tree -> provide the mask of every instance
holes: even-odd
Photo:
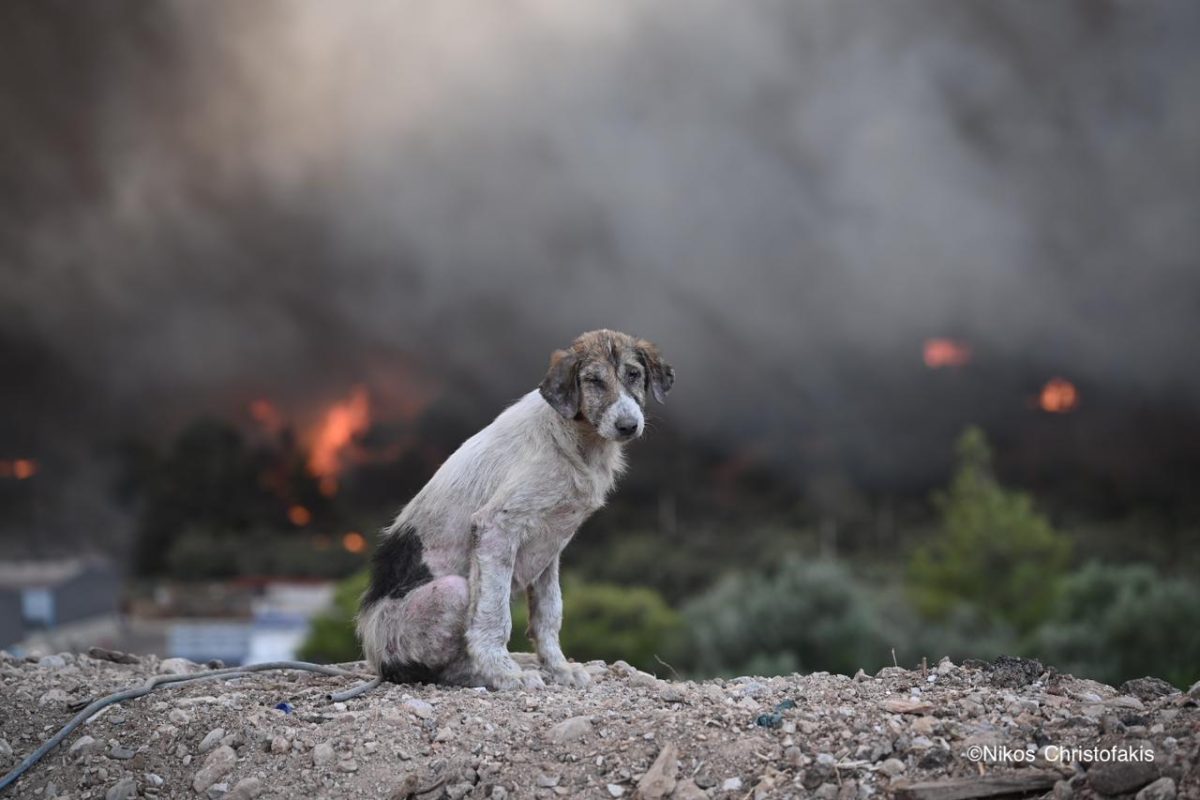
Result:
[[[1070,553],[1070,542],[1034,509],[1029,495],[1001,487],[992,471],[990,450],[982,430],[972,426],[964,432],[957,443],[958,467],[947,492],[934,497],[941,516],[941,529],[937,537],[913,551],[909,566],[909,588],[918,610],[931,619],[943,620],[962,602],[982,611],[994,622],[1011,625],[1020,635],[1029,634],[1052,609],[1057,587],[1066,570]]]

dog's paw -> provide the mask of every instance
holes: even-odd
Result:
[[[518,669],[499,673],[486,682],[489,688],[497,691],[524,690],[535,690],[545,688],[545,682],[537,671],[524,671]]]
[[[581,688],[588,686],[591,682],[591,677],[581,664],[564,664],[545,668],[551,681],[556,684],[570,687]]]

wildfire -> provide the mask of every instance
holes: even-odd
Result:
[[[370,401],[365,387],[359,386],[354,388],[347,399],[336,404],[327,411],[315,431],[308,463],[309,471],[318,478],[320,491],[327,496],[335,494],[338,488],[338,476],[342,469],[345,451],[368,429],[370,422]]]
[[[1079,403],[1079,393],[1076,387],[1070,382],[1060,377],[1055,377],[1048,381],[1042,389],[1038,399],[1038,405],[1044,411],[1050,413],[1068,413],[1076,409]]]
[[[923,349],[923,360],[926,367],[932,369],[961,367],[970,363],[972,356],[971,348],[963,342],[948,338],[931,338],[924,341]]]
[[[36,461],[32,459],[20,458],[22,459],[0,460],[0,478],[6,479],[25,480],[30,478],[37,474],[38,470],[38,465]]]
[[[268,433],[272,435],[277,435],[285,428],[287,423],[285,417],[275,405],[269,400],[262,398],[252,401],[249,407],[249,411],[253,419]]]
[[[299,505],[292,505],[288,510],[288,518],[296,527],[302,527],[306,526],[311,522],[312,516],[311,512],[306,507]]]
[[[350,553],[358,554],[365,551],[367,544],[365,537],[361,533],[354,531],[346,533],[342,539],[343,548]]]

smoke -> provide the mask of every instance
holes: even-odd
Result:
[[[759,442],[779,460],[869,459],[893,474],[930,447],[905,429],[931,415],[919,349],[925,336],[960,336],[992,364],[1015,364],[1144,397],[1200,389],[1196,359],[1200,174],[1200,7],[1188,2],[1016,4],[642,1],[621,3],[309,2],[108,4],[42,3],[0,11],[0,351],[37,352],[48,365],[27,392],[3,391],[0,439],[74,437],[102,422],[117,428],[150,429],[257,392],[285,398],[338,395],[360,378],[410,367],[490,407],[535,385],[550,350],[593,326],[626,329],[659,341],[681,375],[670,417],[700,437]],[[989,387],[979,387],[971,414],[988,414]],[[61,399],[64,381],[77,388],[78,405]],[[898,396],[917,398],[897,413]]]

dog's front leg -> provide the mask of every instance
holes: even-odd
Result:
[[[571,686],[583,687],[590,683],[590,676],[580,665],[570,665],[562,652],[559,639],[562,621],[562,600],[559,576],[559,558],[557,554],[548,567],[530,584],[527,593],[529,609],[529,623],[527,635],[534,643],[541,664],[555,683]]]
[[[506,650],[512,627],[510,597],[515,558],[519,542],[519,531],[509,531],[493,516],[483,516],[473,523],[474,546],[472,550],[469,583],[470,598],[465,638],[468,656],[478,679],[492,689],[537,688],[545,684],[536,672],[523,672]]]

